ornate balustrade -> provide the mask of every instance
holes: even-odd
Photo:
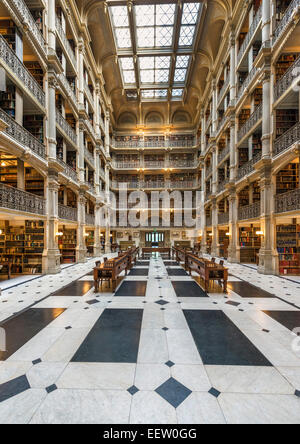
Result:
[[[99,169],[99,174],[101,178],[105,181],[105,172],[103,168],[101,166]]]
[[[212,164],[208,167],[207,166],[205,170],[206,172],[206,178],[208,178],[212,173]]]
[[[86,119],[84,121],[87,129],[90,134],[91,137],[95,139],[96,139],[96,133],[93,125],[90,120]]]
[[[63,175],[64,174],[76,182],[77,182],[78,178],[78,176],[76,170],[62,160],[63,159],[57,158],[58,162],[64,167]]]
[[[73,221],[77,221],[78,219],[78,212],[77,208],[75,208],[60,204],[58,204],[58,215],[60,219],[63,219]]]
[[[66,120],[62,115],[58,109],[56,109],[56,122],[61,129],[74,144],[78,143],[77,142],[77,137],[76,133]]]
[[[63,73],[57,75],[59,81],[63,87],[66,93],[71,99],[75,105],[77,105],[77,101],[76,94],[71,86],[69,82]]]
[[[262,114],[263,110],[262,109],[262,105],[259,105],[250,116],[249,118],[241,128],[238,132],[238,134],[237,136],[239,141],[257,124],[260,119],[262,119]]]
[[[94,166],[94,162],[95,163],[93,154],[91,153],[90,152],[86,147],[84,150],[84,154],[85,158],[89,161],[90,164]]]
[[[165,162],[163,161],[145,161],[144,164],[145,168],[164,168],[165,166]]]
[[[248,86],[249,86],[251,82],[257,73],[258,71],[258,69],[254,66],[243,83],[240,87],[238,91],[237,98],[237,102],[240,100]]]
[[[286,91],[292,86],[294,81],[298,78],[300,77],[300,57],[298,57],[298,58],[293,64],[286,72],[283,76],[276,84],[274,87],[274,98],[276,102],[284,93]]]
[[[60,19],[56,16],[56,29],[59,36],[65,48],[66,52],[66,53],[74,67],[75,68],[77,67],[75,54],[68,40],[64,30],[63,29]]]
[[[299,122],[291,128],[281,136],[274,141],[273,155],[275,156],[287,150],[296,143],[300,143],[300,122]]]
[[[87,225],[91,225],[94,226],[95,224],[95,215],[86,213],[85,216],[85,221]]]
[[[292,190],[282,194],[278,195],[275,196],[275,209],[276,213],[283,213],[297,210],[298,212],[300,209],[300,188],[294,190]]]
[[[92,106],[94,106],[94,100],[92,94],[88,85],[85,81],[84,84],[84,90],[89,101]]]
[[[227,212],[225,213],[219,213],[218,216],[218,224],[222,225],[224,224],[228,224],[229,222],[229,213]]]
[[[13,8],[16,12],[21,22],[26,26],[29,33],[39,45],[41,50],[42,50],[45,56],[46,52],[46,43],[44,38],[37,24],[24,0],[5,0],[5,2],[9,8]]]
[[[169,184],[167,180],[166,184],[169,188],[174,189],[172,188],[182,189],[186,189],[195,188],[198,186],[198,182],[196,181],[170,181]]]
[[[116,169],[132,169],[141,168],[141,164],[139,161],[135,162],[129,161],[127,162],[113,162],[112,166]]]
[[[218,123],[217,133],[219,133],[223,127],[225,123],[227,120],[227,116],[224,114],[220,121]]]
[[[221,163],[227,156],[230,152],[230,147],[228,144],[223,150],[219,152],[218,157],[218,163]]]
[[[41,87],[17,56],[16,54],[10,47],[4,38],[0,34],[0,57],[1,63],[6,65],[12,72],[16,77],[16,78],[22,82],[24,86],[24,90],[28,90],[43,107],[45,107],[45,94]]]
[[[36,154],[41,157],[46,158],[46,151],[45,146],[28,131],[22,126],[17,123],[17,122],[1,109],[0,110],[0,119],[4,121],[7,126],[4,132],[11,137],[17,142],[23,145],[25,148],[30,149]]]
[[[300,5],[300,1],[298,0],[292,0],[290,4],[286,10],[284,15],[278,26],[276,28],[274,32],[273,39],[273,44],[277,43],[276,42],[283,33],[288,26],[293,20],[293,13],[295,9],[295,12]]]
[[[246,220],[255,218],[259,218],[261,214],[261,202],[254,202],[256,203],[246,206],[240,207],[238,210],[238,220]]]
[[[218,186],[218,191],[219,193],[223,191],[225,191],[226,187],[226,184],[228,184],[230,179],[228,178],[226,178],[226,179],[219,183]]]
[[[192,160],[191,161],[187,160],[180,160],[174,161],[170,160],[167,166],[171,168],[195,168],[198,166],[197,162],[196,162]]]
[[[261,158],[261,153],[257,153],[253,158],[238,169],[237,176],[238,180],[242,179],[243,178],[254,171],[254,166]]]
[[[0,184],[0,207],[3,208],[41,215],[45,215],[45,199],[41,197],[13,187],[2,184]]]
[[[218,95],[218,104],[220,103],[230,83],[230,78],[229,73]]]
[[[239,64],[244,54],[246,49],[255,33],[262,18],[262,7],[260,7],[255,16],[248,32],[240,49],[237,58],[237,63]]]

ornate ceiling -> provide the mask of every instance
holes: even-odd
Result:
[[[199,118],[200,104],[210,76],[220,52],[223,34],[233,13],[233,9],[237,0],[199,0],[195,1],[179,0],[134,0],[130,1],[114,0],[77,0],[76,5],[82,18],[86,23],[91,39],[90,43],[97,63],[104,76],[106,92],[111,102],[117,129],[138,128],[156,125],[166,129],[178,126],[188,130],[195,129]]]

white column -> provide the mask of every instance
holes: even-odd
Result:
[[[57,143],[56,138],[56,99],[55,101],[56,89],[57,83],[55,75],[53,72],[49,72],[48,77],[48,126],[47,124],[48,130],[48,155],[50,159],[56,159],[56,147]]]
[[[80,191],[80,193],[78,197],[78,217],[77,240],[77,246],[76,248],[77,262],[82,263],[86,262],[86,258],[87,250],[85,242],[85,211],[86,199],[83,191]]]

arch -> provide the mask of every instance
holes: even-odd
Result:
[[[187,111],[179,110],[173,114],[172,121],[173,124],[188,124],[192,123],[190,114]]]
[[[135,115],[133,113],[129,112],[124,112],[119,116],[118,121],[118,125],[123,126],[129,126],[136,125],[137,123],[137,119]]]
[[[164,119],[161,113],[157,111],[151,111],[146,115],[145,120],[145,124],[151,126],[158,126],[164,123]]]

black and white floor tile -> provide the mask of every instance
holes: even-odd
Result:
[[[159,256],[146,261],[140,260],[113,294],[106,282],[99,293],[93,293],[92,261],[63,270],[60,275],[44,277],[4,290],[0,298],[0,327],[5,330],[7,338],[6,351],[0,353],[0,423],[105,423],[148,424],[287,423],[300,423],[300,345],[294,329],[300,327],[300,282],[277,277],[259,275],[255,269],[241,265],[228,265],[231,274],[228,295],[216,287],[204,292],[196,276],[189,277],[176,261],[164,260]]]

